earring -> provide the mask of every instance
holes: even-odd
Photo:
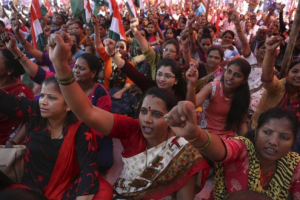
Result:
[[[70,108],[68,108],[67,107],[66,112],[69,112],[70,110]]]

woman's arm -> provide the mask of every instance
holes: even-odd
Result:
[[[192,27],[192,26],[196,19],[195,15],[192,19],[188,19],[188,30],[190,42],[190,48],[192,53],[195,53],[197,50],[196,42],[193,28]]]
[[[94,15],[92,15],[92,19],[91,20],[94,26],[94,41],[96,48],[97,51],[99,51],[103,46],[100,36],[99,22],[98,18]]]
[[[43,53],[37,49],[32,46],[23,36],[20,32],[19,29],[19,22],[16,20],[12,20],[11,23],[12,28],[15,34],[15,35],[20,43],[28,54],[29,54],[37,60],[37,61],[42,62],[42,59]]]
[[[273,36],[269,38],[268,37],[265,43],[266,49],[266,53],[263,61],[262,68],[262,79],[264,79],[263,82],[265,82],[273,79],[274,74],[275,58],[275,53],[277,48],[280,44],[282,40],[282,37],[280,36]]]
[[[195,107],[192,102],[186,101],[182,101],[169,112],[166,118],[166,122],[174,131],[178,136],[184,137],[187,141],[191,141],[190,143],[195,147],[199,149],[200,151],[211,159],[217,161],[223,161],[226,157],[226,148],[220,137],[214,134],[210,134],[199,127],[197,123],[197,119],[195,111]]]
[[[142,51],[146,51],[149,47],[148,41],[141,35],[137,28],[138,24],[138,19],[136,18],[132,19],[131,18],[130,25],[131,29],[134,36],[136,40]]]
[[[196,193],[195,189],[197,174],[189,178],[187,182],[183,185],[183,187],[179,189],[176,193],[176,199],[181,200],[179,199],[190,200],[194,200],[195,198]]]
[[[92,128],[105,135],[109,135],[112,129],[114,122],[114,118],[113,114],[96,107],[94,107],[88,98],[82,90],[76,81],[74,83],[66,85],[60,85],[61,90],[63,95],[66,102],[77,117],[82,121]],[[71,74],[71,70],[68,64],[67,60],[67,55],[71,48],[73,42],[70,38],[69,34],[62,32],[59,34],[52,34],[49,39],[49,52],[50,58],[55,68],[57,77],[61,78],[66,78]]]

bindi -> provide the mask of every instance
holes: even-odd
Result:
[[[149,107],[149,111],[151,111],[151,107]]]

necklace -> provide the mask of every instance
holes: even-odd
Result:
[[[148,148],[146,144],[146,156],[145,168],[147,168],[147,159],[148,161],[147,157],[148,153],[147,152],[148,152]],[[167,141],[169,133],[168,133],[166,138],[164,147],[161,149],[164,150],[165,149],[167,145]],[[156,155],[155,159],[156,161],[156,158],[160,155]]]
[[[88,91],[87,96],[89,96],[91,94],[94,87],[94,82],[91,87]]]
[[[51,128],[49,122],[47,122],[47,128],[50,134],[52,140],[53,139],[59,139],[63,138],[63,134],[62,131],[58,137],[53,137],[53,135],[51,133]]]

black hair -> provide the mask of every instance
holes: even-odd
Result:
[[[224,58],[224,52],[222,48],[218,45],[214,45],[212,46],[208,49],[207,55],[209,55],[211,51],[218,51],[220,55],[221,59],[222,62]]]
[[[248,111],[250,103],[250,92],[249,87],[247,79],[246,82],[237,87],[233,96],[229,112],[228,111],[226,125],[225,130],[229,130],[233,128],[238,128],[241,123],[244,119]],[[244,75],[244,79],[248,78],[251,71],[251,67],[249,63],[245,59],[241,58],[237,58],[229,62],[227,70],[231,65],[238,65],[240,69],[243,75]],[[224,76],[223,74],[222,81],[224,81]]]
[[[123,25],[126,21],[130,26],[130,21],[128,19],[124,19],[123,21]]]
[[[278,107],[275,107],[264,112],[259,116],[258,123],[256,130],[258,130],[272,119],[287,119],[290,123],[290,125],[294,135],[294,142],[297,141],[298,127],[298,119],[296,115],[291,111],[290,110]]]
[[[80,41],[80,36],[78,34],[72,33],[68,35],[73,36],[75,36],[76,40],[76,46],[78,46]]]
[[[185,80],[182,76],[182,70],[177,61],[173,59],[169,58],[162,58],[158,64],[157,66],[157,70],[161,68],[162,66],[169,67],[170,67],[171,71],[175,74],[175,78],[177,79],[177,84],[174,84],[173,88],[174,92],[174,93],[180,100],[184,100],[186,98],[187,88],[187,84]]]
[[[222,34],[222,38],[223,37],[228,33],[232,36],[233,39],[235,35],[233,31],[229,30],[227,30]]]
[[[288,68],[288,72],[295,66],[298,64],[300,64],[300,62],[298,61],[292,61],[289,66]]]
[[[118,39],[120,40],[116,41],[116,43],[119,42],[124,42],[126,46],[126,51],[129,51],[129,44],[126,40],[122,39]]]
[[[18,60],[14,59],[14,55],[7,49],[0,49],[0,51],[5,59],[4,61],[5,67],[6,69],[11,70],[12,70],[11,76],[14,78],[18,78],[25,73],[25,71],[23,67]]]
[[[99,24],[99,27],[101,27],[105,29],[106,30],[108,30],[107,26],[104,24]]]
[[[75,21],[74,20],[73,25],[76,24],[80,27],[79,28],[83,30],[83,23],[80,21]]]
[[[213,30],[215,34],[217,31],[217,30],[215,26],[210,26],[212,27],[208,27],[208,28]]]
[[[6,27],[4,22],[1,20],[0,21],[0,25],[1,25],[5,28]]]
[[[91,71],[95,71],[96,73],[94,77],[93,76],[93,81],[96,82],[98,82],[98,75],[101,70],[102,70],[102,66],[98,58],[94,55],[90,53],[84,53],[82,54],[76,59],[80,58],[84,59],[87,63],[90,70]]]
[[[77,118],[71,110],[67,112],[67,116],[63,126],[63,135],[65,136],[67,133],[69,125],[77,121],[78,120]],[[51,77],[50,77],[44,80],[42,84],[43,85],[53,84],[56,91],[58,91],[60,94],[61,92],[57,79],[53,76]]]
[[[151,87],[153,88],[148,89],[143,98],[142,102],[143,102],[146,96],[150,95],[156,97],[160,99],[165,103],[167,111],[169,111],[174,107],[177,105],[178,101],[177,97],[172,93],[171,92],[166,90],[162,88],[155,87]]]
[[[176,50],[176,54],[178,54],[180,49],[179,43],[174,39],[170,39],[166,41],[165,41],[163,45],[163,50],[166,46],[167,45],[171,44],[175,46]]]
[[[174,28],[170,27],[166,29],[165,36],[168,30],[171,30],[173,34],[174,35],[172,39],[173,39],[177,41],[178,41],[177,36],[177,32]]]
[[[148,38],[149,36],[149,35],[145,28],[139,28],[139,31],[141,31],[141,30],[145,32],[145,37]]]
[[[210,40],[212,44],[212,39],[210,35],[211,34],[203,33],[202,36],[201,36],[199,41],[201,42],[201,40],[206,39],[210,39]]]

